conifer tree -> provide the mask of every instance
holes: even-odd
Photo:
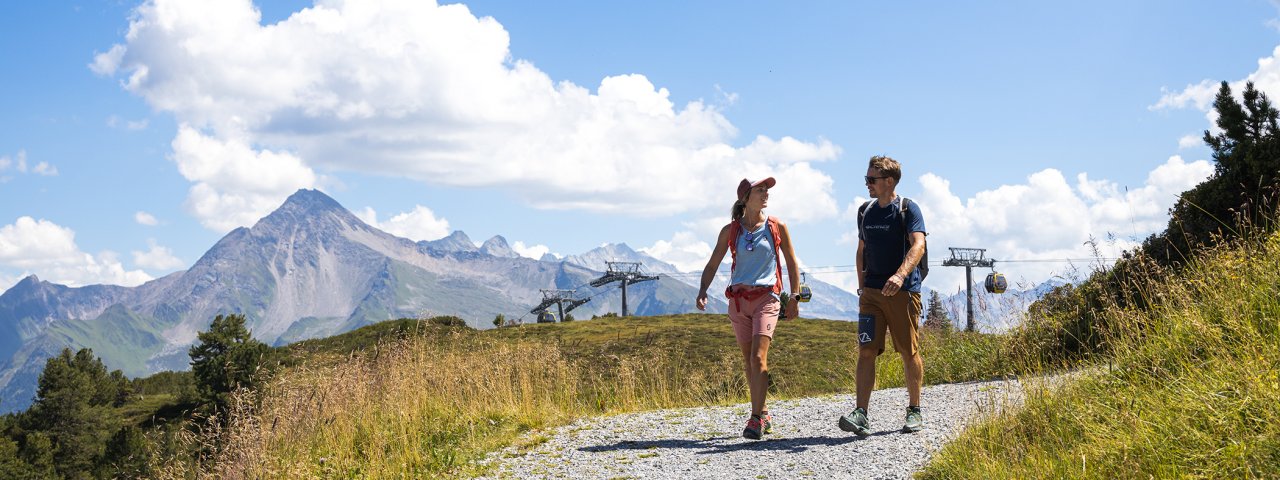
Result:
[[[925,327],[946,332],[952,331],[952,323],[943,305],[939,294],[936,290],[932,290],[930,296],[929,303],[924,324]]]
[[[63,349],[60,355],[50,358],[39,378],[36,401],[24,416],[27,430],[35,432],[27,436],[27,445],[40,451],[28,454],[29,462],[49,454],[58,474],[63,477],[76,478],[90,474],[102,450],[104,441],[117,420],[110,408],[121,396],[122,375],[118,371],[108,374],[105,365],[87,348],[73,354],[70,349]],[[38,448],[36,433],[46,435],[50,449]]]
[[[207,331],[198,333],[199,343],[189,350],[193,374],[203,400],[219,410],[223,410],[228,405],[231,392],[239,388],[255,389],[265,380],[271,369],[270,347],[252,338],[250,331],[245,327],[245,317],[241,315],[217,315]]]

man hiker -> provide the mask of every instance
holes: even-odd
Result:
[[[856,369],[856,410],[839,418],[839,428],[864,437],[871,433],[867,409],[875,378],[876,357],[884,351],[886,331],[892,338],[894,346],[903,359],[909,401],[903,432],[917,432],[923,427],[920,400],[923,378],[923,363],[919,354],[918,323],[922,307],[920,290],[927,264],[921,262],[926,253],[925,226],[919,205],[894,193],[901,178],[901,164],[893,159],[882,155],[870,158],[865,180],[871,200],[860,208],[858,220],[858,243],[856,257],[859,302],[858,336],[859,352]]]

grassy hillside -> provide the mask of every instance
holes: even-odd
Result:
[[[1149,311],[1111,308],[1102,313],[1110,329],[1102,334],[1111,353],[1081,379],[1056,391],[1042,391],[1029,396],[1024,408],[1014,416],[995,419],[970,430],[941,451],[922,476],[926,478],[1172,478],[1280,478],[1280,276],[1280,234],[1270,236],[1206,254],[1185,271],[1145,293],[1155,306]]]
[[[651,409],[746,401],[746,388],[741,372],[741,358],[725,315],[683,315],[662,317],[605,318],[557,324],[528,325],[482,332],[411,320],[377,324],[332,338],[290,346],[297,358],[308,358],[283,373],[263,392],[258,414],[235,413],[227,430],[216,432],[227,446],[212,459],[214,476],[352,477],[428,477],[474,473],[472,463],[486,452],[511,444],[526,431],[564,424],[582,416]],[[798,320],[780,324],[770,359],[775,398],[851,391],[852,387],[854,323],[820,320]],[[985,378],[1008,373],[1000,337],[971,334],[930,334],[921,339],[929,383]],[[881,388],[902,385],[900,360],[891,351],[882,356],[878,382]],[[186,466],[174,464],[164,473],[169,476],[187,476]]]

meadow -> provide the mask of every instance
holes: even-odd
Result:
[[[728,404],[747,401],[740,356],[725,315],[705,315],[610,318],[554,324],[537,324],[483,331],[443,326],[438,322],[405,320],[372,326],[341,336],[295,346],[311,360],[289,367],[260,392],[256,413],[246,408],[233,413],[226,427],[190,436],[190,442],[207,442],[208,454],[198,463],[172,462],[159,466],[167,477],[215,476],[221,478],[332,477],[409,477],[468,476],[482,472],[474,463],[488,452],[520,442],[530,445],[546,439],[535,431],[564,424],[581,417],[663,408]],[[855,362],[851,346],[857,326],[850,322],[803,319],[780,324],[770,359],[773,399],[851,392]],[[1001,336],[929,331],[922,337],[922,352],[928,364],[927,384],[982,379],[1010,374]],[[891,348],[879,359],[878,388],[902,386],[901,362]]]
[[[1107,352],[1077,364],[1086,374],[1060,388],[1033,390],[1017,415],[994,418],[973,427],[941,451],[920,477],[934,478],[1280,478],[1280,276],[1280,235],[1272,234],[1207,251],[1182,272],[1139,291],[1152,307],[1147,309],[1111,305],[1102,311],[1100,337]],[[1037,325],[1011,334],[1009,343],[1035,343]]]

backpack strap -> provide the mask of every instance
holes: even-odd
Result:
[[[766,226],[770,232],[775,253],[776,281],[773,289],[773,293],[780,294],[782,290],[782,278],[780,261],[781,253],[780,243],[781,241],[780,229],[778,226],[778,218],[769,215],[766,220]],[[731,269],[736,269],[737,239],[741,234],[742,227],[739,221],[732,221],[729,225],[729,233],[728,240],[732,261]]]
[[[771,233],[775,253],[776,275],[776,282],[772,293],[780,294],[782,289],[781,252],[780,245],[781,239],[779,223],[777,218],[771,216],[766,219],[766,225]]]
[[[857,225],[860,236],[865,236],[865,232],[863,232],[863,222],[865,215],[871,204],[875,199],[869,200],[860,207],[858,211]]]
[[[742,227],[739,221],[734,220],[729,223],[728,242],[731,255],[731,271],[736,269],[737,237],[741,235]]]

